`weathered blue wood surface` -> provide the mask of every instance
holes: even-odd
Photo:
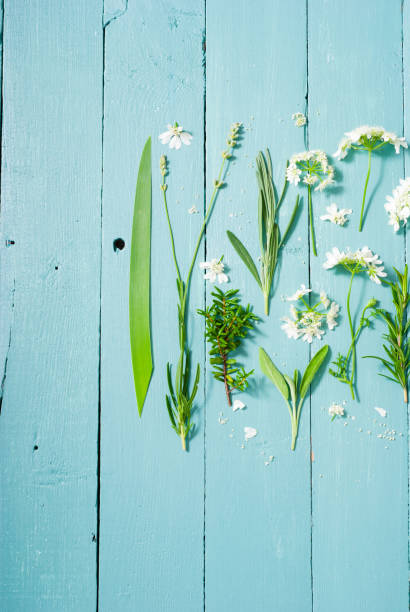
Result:
[[[9,612],[24,610],[183,612],[199,611],[402,612],[408,609],[408,420],[400,389],[377,375],[378,364],[360,358],[380,347],[381,325],[363,333],[358,349],[359,402],[350,400],[347,388],[326,374],[304,406],[296,452],[290,452],[290,424],[286,408],[273,386],[261,377],[256,350],[261,344],[285,370],[304,369],[310,349],[300,341],[287,340],[279,325],[289,306],[280,299],[303,283],[325,290],[342,305],[341,326],[326,336],[334,356],[345,347],[348,330],[344,302],[348,279],[321,267],[330,246],[371,247],[391,267],[405,265],[406,234],[394,235],[383,208],[385,198],[409,169],[408,153],[375,158],[369,191],[371,203],[362,235],[357,230],[367,156],[356,153],[338,165],[338,188],[313,198],[319,257],[309,255],[306,193],[290,185],[280,219],[283,229],[298,191],[303,197],[301,214],[283,254],[269,319],[263,316],[262,294],[227,240],[226,229],[234,231],[257,258],[257,194],[254,161],[258,150],[270,147],[277,186],[281,187],[286,158],[305,147],[304,130],[294,127],[290,114],[308,109],[308,146],[333,153],[343,132],[363,123],[380,124],[409,138],[410,16],[409,1],[355,0],[230,1],[178,0],[160,3],[147,0],[95,0],[85,3],[5,1],[2,43],[1,324],[2,407],[0,417],[0,609]],[[159,155],[169,153],[168,195],[181,267],[186,273],[207,199],[231,122],[244,122],[243,137],[220,193],[197,263],[224,254],[231,285],[263,318],[242,356],[246,367],[255,367],[254,385],[242,396],[248,408],[235,414],[227,406],[222,385],[213,380],[206,356],[202,320],[193,313],[188,338],[203,371],[195,416],[197,429],[186,455],[169,424],[164,402],[166,362],[177,359],[176,286],[160,189]],[[128,331],[129,250],[135,185],[141,149],[148,135],[153,136],[153,199],[152,298],[154,373],[141,421],[138,417],[132,377]],[[193,134],[192,146],[173,153],[159,144],[157,135],[176,120]],[[332,201],[355,212],[343,229],[318,220]],[[209,303],[212,286],[206,286],[197,264],[193,278],[190,311]],[[389,290],[358,280],[352,303],[374,296],[389,307]],[[330,423],[327,408],[335,400],[345,400],[348,418]],[[394,442],[379,438],[383,422],[398,433]],[[242,447],[246,425],[257,427],[258,435]],[[123,238],[126,248],[114,252],[114,239]],[[383,421],[373,406],[385,407],[389,415]],[[187,214],[193,204],[201,214]]]

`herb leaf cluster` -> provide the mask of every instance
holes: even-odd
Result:
[[[213,367],[213,375],[215,379],[224,383],[228,404],[232,405],[231,395],[233,391],[244,391],[248,385],[248,378],[252,375],[254,370],[248,371],[238,364],[236,359],[232,355],[239,347],[248,334],[254,327],[255,322],[260,318],[253,313],[249,304],[245,308],[240,303],[237,290],[229,290],[225,292],[216,287],[212,295],[213,299],[212,304],[205,310],[198,309],[198,313],[205,318],[206,329],[205,334],[206,338],[211,345],[210,353],[210,362]]]
[[[394,315],[384,309],[379,308],[375,310],[377,315],[384,322],[387,328],[387,333],[383,334],[386,344],[382,345],[385,352],[385,357],[375,356],[365,356],[371,358],[378,359],[388,371],[389,375],[380,373],[380,375],[390,380],[399,384],[403,388],[404,402],[408,403],[408,377],[410,366],[410,344],[408,338],[408,333],[410,326],[410,321],[407,321],[407,309],[410,299],[410,295],[408,291],[408,267],[406,263],[403,274],[394,268],[397,279],[395,282],[388,282],[391,290],[392,300],[395,310]]]

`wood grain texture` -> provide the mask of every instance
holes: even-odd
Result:
[[[258,369],[258,346],[263,346],[282,371],[304,370],[310,355],[321,346],[287,339],[279,325],[289,306],[282,298],[305,283],[342,304],[340,327],[325,336],[334,356],[347,345],[346,277],[321,268],[328,248],[368,246],[381,255],[388,269],[404,266],[409,246],[406,232],[393,233],[382,204],[409,168],[409,154],[375,156],[369,189],[370,203],[362,235],[357,230],[366,164],[365,154],[354,153],[337,165],[336,188],[312,197],[319,257],[309,254],[307,192],[290,185],[279,219],[283,230],[298,193],[302,196],[301,211],[278,268],[269,318],[263,316],[263,295],[229,242],[225,230],[232,230],[258,259],[256,157],[258,150],[270,147],[276,184],[281,189],[286,158],[308,146],[333,154],[343,133],[361,124],[379,124],[409,138],[410,0],[293,0],[227,1],[203,0],[97,0],[69,5],[48,0],[6,0],[1,48],[3,60],[1,219],[0,367],[2,373],[0,427],[0,609],[6,611],[231,612],[405,612],[408,608],[407,554],[409,461],[408,418],[399,387],[378,376],[378,364],[360,357],[379,350],[382,325],[364,331],[358,346],[358,402],[351,401],[347,388],[326,373],[304,403],[295,453],[290,452],[291,424],[283,399]],[[178,355],[177,296],[168,231],[160,190],[159,156],[169,154],[169,204],[182,274],[186,274],[203,215],[230,126],[235,120],[244,122],[243,136],[219,194],[191,281],[189,343],[202,370],[194,420],[198,427],[185,454],[170,426],[165,405],[167,360],[175,364]],[[210,303],[211,285],[206,285],[197,263],[224,254],[230,283],[263,319],[240,355],[246,368],[255,367],[254,383],[242,397],[247,409],[234,413],[227,407],[223,386],[211,377],[202,320],[194,311]],[[128,293],[132,214],[139,158],[148,135],[152,137],[152,332],[154,371],[141,420],[138,416],[129,346]],[[158,135],[176,120],[193,134],[192,145],[175,152],[159,144]],[[353,305],[374,296],[389,309],[390,292],[364,279],[355,281]],[[344,229],[318,220],[332,201],[355,212]],[[330,423],[328,405],[345,400],[347,417]],[[295,128],[290,114],[308,111],[308,130]],[[243,426],[255,426],[259,435],[245,444]],[[385,425],[396,431],[395,440],[378,438]],[[112,248],[117,237],[126,242],[123,251]],[[385,420],[373,409],[377,405],[389,411]],[[187,214],[193,204],[201,213]]]
[[[203,555],[203,376],[195,418],[197,432],[187,454],[181,451],[179,439],[170,426],[165,404],[167,360],[175,365],[178,354],[177,293],[168,231],[160,187],[159,157],[164,152],[169,156],[168,199],[179,259],[185,276],[198,234],[202,215],[189,215],[188,210],[194,203],[202,213],[203,201],[203,94],[202,35],[204,24],[202,1],[179,0],[171,5],[157,5],[149,1],[128,3],[127,11],[107,26],[105,32],[105,91],[102,316],[101,457],[100,588],[100,609],[109,612],[115,609],[152,611],[197,610],[202,609]],[[127,287],[129,278],[129,251],[133,202],[138,163],[145,140],[152,135],[152,301],[154,377],[145,402],[143,416],[139,419],[133,386],[129,344]],[[158,135],[174,120],[193,133],[193,144],[175,153],[159,144]],[[203,364],[202,327],[193,315],[188,326],[189,342],[194,349],[193,359]],[[193,277],[190,304],[192,310],[203,305],[203,285],[200,273]],[[125,241],[125,250],[115,253],[111,244],[120,235]]]
[[[280,328],[279,318],[287,313],[288,307],[279,297],[295,291],[301,282],[308,284],[307,220],[305,202],[298,223],[284,251],[284,256],[278,267],[270,316],[261,322],[253,341],[247,341],[242,358],[257,371],[249,392],[240,396],[247,404],[246,410],[234,413],[227,406],[222,385],[214,380],[207,365],[206,430],[206,574],[206,610],[216,612],[222,608],[229,610],[311,610],[310,537],[310,468],[309,407],[307,402],[302,415],[297,451],[290,453],[291,429],[289,415],[281,397],[260,371],[258,365],[258,345],[262,345],[279,365],[292,372],[295,367],[305,369],[308,351],[304,343],[290,344]],[[256,261],[258,256],[257,203],[258,192],[255,171],[255,158],[258,150],[270,147],[277,188],[282,188],[286,159],[292,151],[303,150],[303,131],[295,128],[291,120],[291,112],[304,111],[306,88],[306,48],[304,7],[299,19],[294,19],[300,3],[265,3],[261,12],[249,3],[219,3],[207,1],[207,186],[212,188],[219,142],[232,121],[244,121],[242,144],[235,154],[236,159],[226,178],[227,186],[223,191],[207,235],[207,259],[225,255],[232,287],[239,288],[244,302],[251,302],[257,315],[263,315],[263,295],[229,242],[225,229],[231,229],[247,246]],[[289,189],[280,217],[282,231],[293,209],[297,190]],[[244,445],[244,426],[256,427],[259,435]],[[224,425],[218,423],[219,412],[230,420]],[[273,464],[265,465],[271,455],[275,456]],[[208,286],[207,299],[208,304],[212,287]]]
[[[0,425],[1,551],[0,608],[5,611],[48,610],[93,610],[96,604],[96,473],[97,451],[100,235],[102,54],[100,2],[75,3],[62,9],[61,3],[42,1],[6,3],[4,18],[4,61],[2,153],[2,312],[7,312],[3,340],[8,348],[2,354],[5,371]],[[15,243],[5,247],[5,240]]]
[[[407,479],[406,412],[400,387],[377,375],[380,370],[376,362],[361,359],[363,355],[380,354],[382,326],[377,323],[372,331],[364,330],[358,345],[358,402],[351,401],[348,387],[328,376],[312,398],[312,441],[315,457],[313,468],[313,572],[314,611],[322,612],[403,610],[407,609]],[[321,147],[332,154],[344,132],[362,124],[380,125],[401,135],[403,118],[401,29],[401,1],[386,4],[382,1],[357,3],[350,1],[341,4],[324,0],[316,3],[309,13],[309,141],[311,148]],[[394,235],[384,210],[385,195],[390,193],[402,176],[403,159],[391,150],[374,157],[369,193],[369,202],[363,233],[358,232],[362,190],[367,168],[366,154],[354,152],[343,162],[337,164],[341,186],[315,199],[316,218],[331,200],[354,211],[348,224],[344,229],[317,221],[318,258],[312,262],[311,275],[313,289],[325,288],[342,306],[341,324],[331,336],[333,357],[348,344],[345,299],[348,281],[346,275],[324,270],[325,251],[331,246],[358,248],[366,245],[382,257],[390,273],[393,265],[402,270],[405,257],[403,232]],[[384,307],[391,308],[390,291],[365,279],[355,281],[352,303],[363,307],[371,296],[376,297]],[[331,402],[346,400],[347,419],[330,422],[326,411]],[[388,428],[397,432],[395,441],[378,438]],[[375,405],[388,410],[388,416],[383,420],[374,409]]]

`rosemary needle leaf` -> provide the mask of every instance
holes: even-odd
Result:
[[[153,369],[151,346],[150,317],[150,278],[151,234],[151,138],[147,138],[141,158],[139,167],[135,198],[131,244],[129,298],[129,315],[131,352],[134,380],[139,416],[141,416]]]

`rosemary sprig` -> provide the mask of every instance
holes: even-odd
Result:
[[[278,213],[286,192],[287,182],[286,177],[280,198],[277,201],[272,175],[272,164],[268,148],[264,154],[260,151],[257,156],[256,161],[257,168],[256,173],[259,188],[258,207],[259,242],[260,242],[261,255],[260,275],[250,254],[239,238],[231,232],[227,231],[228,238],[244,263],[256,281],[264,296],[265,314],[269,315],[269,297],[278,260],[279,252],[287,237],[295,219],[299,202],[299,196],[297,196],[296,203],[285,231],[281,239],[278,221]]]
[[[225,293],[218,288],[212,293],[213,299],[212,305],[203,310],[198,309],[198,313],[205,317],[206,331],[205,335],[211,346],[209,353],[211,357],[210,362],[213,367],[213,374],[216,379],[224,383],[228,406],[232,405],[231,395],[233,391],[244,391],[248,385],[248,378],[253,374],[254,370],[248,372],[242,367],[238,366],[236,359],[231,356],[240,346],[243,340],[254,327],[254,323],[260,319],[252,313],[250,304],[245,308],[241,305],[238,297],[238,290],[229,290]]]
[[[377,316],[384,322],[387,327],[387,333],[382,334],[387,343],[382,345],[387,357],[373,356],[364,356],[367,358],[373,358],[379,360],[391,375],[378,374],[400,385],[403,390],[404,402],[408,404],[408,377],[410,365],[410,344],[408,338],[408,332],[410,325],[410,321],[407,321],[407,308],[409,303],[410,297],[408,290],[408,268],[407,263],[402,274],[395,268],[393,268],[397,277],[395,282],[386,282],[390,287],[392,296],[392,300],[395,311],[394,315],[384,309],[379,308],[375,310]]]
[[[172,227],[170,219],[166,195],[167,187],[165,179],[168,173],[166,156],[162,155],[160,161],[160,167],[162,178],[161,188],[163,195],[164,206],[170,234],[172,256],[177,276],[178,310],[179,354],[175,376],[175,383],[172,382],[171,365],[167,363],[167,378],[169,393],[166,397],[166,406],[172,427],[181,440],[182,449],[186,452],[186,441],[189,434],[193,429],[194,425],[191,421],[192,407],[197,392],[200,376],[200,367],[198,363],[191,393],[189,387],[191,375],[191,353],[187,345],[187,304],[191,279],[194,265],[205,228],[213,209],[219,189],[222,187],[225,167],[231,157],[233,150],[237,144],[241,123],[233,123],[227,142],[227,149],[222,152],[222,161],[218,175],[214,182],[214,188],[205,215],[185,282],[181,275],[178,263]]]
[[[329,348],[326,344],[313,356],[307,367],[299,384],[299,374],[298,369],[294,371],[293,379],[289,376],[280,372],[272,361],[267,353],[260,346],[259,353],[260,367],[265,376],[271,380],[283,397],[287,405],[291,420],[292,434],[291,450],[294,450],[297,438],[300,418],[303,402],[311,384],[316,377],[326,357]]]

